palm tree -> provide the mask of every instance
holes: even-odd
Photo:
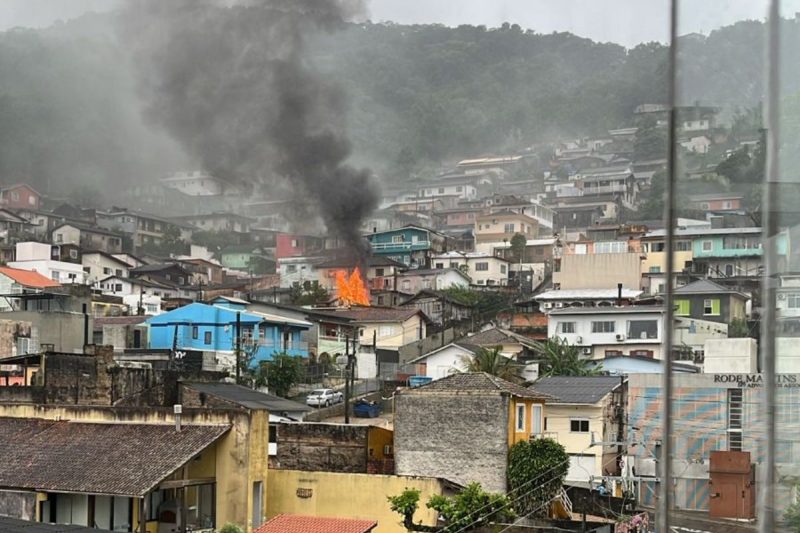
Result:
[[[578,347],[570,344],[564,339],[554,336],[542,344],[540,355],[542,359],[540,366],[540,375],[545,376],[593,376],[602,374],[602,366],[589,359],[582,358]]]
[[[490,349],[486,348],[479,348],[473,356],[467,356],[463,358],[467,372],[484,372],[509,381],[518,381],[520,365],[511,358],[507,357],[501,353],[501,347],[498,346]]]

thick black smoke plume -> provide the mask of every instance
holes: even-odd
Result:
[[[356,169],[345,163],[352,151],[344,130],[346,99],[339,89],[314,73],[305,60],[305,41],[312,32],[334,31],[361,8],[360,3],[338,0],[131,0],[121,14],[122,37],[132,51],[147,117],[179,141],[189,155],[211,173],[229,181],[274,184],[277,177],[288,179],[297,196],[313,199],[328,230],[358,250],[361,245],[359,231],[362,221],[377,205],[377,195],[369,171]]]

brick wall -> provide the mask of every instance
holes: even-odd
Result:
[[[277,468],[294,470],[361,473],[367,473],[368,425],[350,426],[338,424],[288,423],[277,424],[277,457],[275,463]]]
[[[506,491],[506,469],[508,449],[508,398],[500,395],[483,395],[468,393],[426,393],[408,391],[397,395],[394,428],[395,472],[400,475],[440,477],[462,484],[477,481],[488,491]]]

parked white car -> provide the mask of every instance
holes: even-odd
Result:
[[[329,406],[336,403],[343,402],[344,398],[342,393],[331,389],[318,389],[313,391],[306,397],[306,404],[310,406],[314,406],[318,407]]]

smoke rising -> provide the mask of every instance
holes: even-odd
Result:
[[[347,99],[338,87],[321,78],[306,64],[305,41],[313,32],[334,31],[363,7],[360,2],[340,0],[243,0],[234,2],[218,0],[130,0],[121,13],[121,36],[132,52],[148,121],[165,129],[204,170],[230,182],[261,184],[268,192],[280,179],[288,180],[295,195],[313,199],[329,231],[357,250],[361,247],[360,222],[377,206],[377,193],[369,172],[346,164],[352,148],[344,130]]]

